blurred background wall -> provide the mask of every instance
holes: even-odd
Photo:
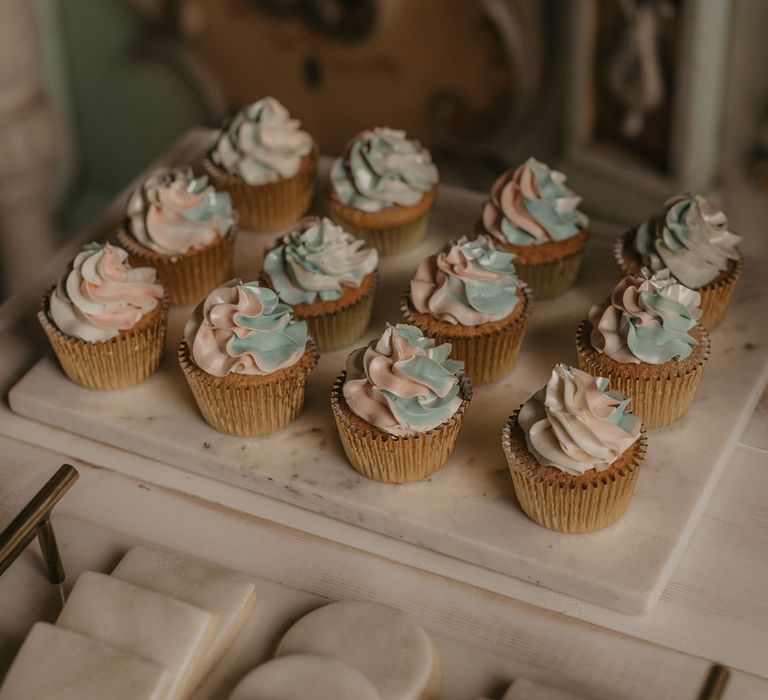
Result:
[[[185,130],[196,125],[214,125],[235,108],[271,93],[301,119],[326,154],[337,154],[354,133],[373,124],[403,128],[432,148],[444,181],[484,190],[501,170],[532,154],[564,169],[590,212],[630,224],[676,191],[694,188],[716,197],[751,250],[768,252],[762,224],[768,212],[768,83],[764,76],[764,37],[768,24],[768,2],[749,0],[0,0],[0,235],[6,284],[39,254],[84,225],[128,181]]]

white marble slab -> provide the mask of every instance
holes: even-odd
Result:
[[[749,261],[728,317],[713,336],[713,353],[692,412],[675,426],[650,433],[648,458],[628,513],[612,528],[589,535],[567,536],[544,530],[526,519],[517,506],[500,447],[500,433],[506,417],[545,381],[555,361],[576,362],[573,333],[591,303],[603,298],[617,276],[608,249],[617,230],[598,226],[590,243],[584,269],[576,287],[561,298],[537,304],[517,367],[504,381],[478,388],[451,462],[425,482],[404,486],[383,485],[365,480],[346,464],[329,409],[328,393],[348,351],[326,353],[310,379],[307,404],[300,419],[280,433],[255,440],[222,436],[207,426],[197,412],[172,351],[158,374],[141,386],[110,393],[92,392],[69,383],[49,356],[41,360],[10,392],[11,407],[20,414],[192,471],[206,475],[601,605],[639,615],[654,605],[690,535],[765,384],[768,365],[768,332],[763,324],[753,324],[765,303],[765,292],[760,283],[760,261]],[[416,262],[447,239],[472,229],[482,197],[452,188],[443,188],[428,240],[415,252],[384,260],[371,337],[382,330],[385,320],[398,320],[397,301]],[[239,242],[238,264],[243,277],[255,277],[265,236],[245,233]],[[176,309],[171,320],[168,350],[172,350],[189,309]]]

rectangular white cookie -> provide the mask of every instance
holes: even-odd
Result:
[[[169,672],[160,665],[101,641],[48,623],[38,622],[32,628],[10,668],[0,691],[0,699],[5,700],[103,700],[163,700],[167,695],[171,680]]]
[[[201,680],[224,654],[252,610],[256,598],[255,585],[235,572],[201,560],[178,553],[165,551],[138,545],[129,550],[114,570],[112,576],[133,584],[173,596],[181,600],[217,614],[220,618],[219,630],[201,668]]]
[[[178,700],[187,697],[192,691],[199,676],[199,665],[208,653],[219,624],[218,615],[175,598],[97,572],[85,572],[78,579],[57,621],[59,626],[90,636],[158,663],[170,671],[172,678],[168,699]]]

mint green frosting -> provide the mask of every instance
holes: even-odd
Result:
[[[357,415],[379,428],[394,435],[411,435],[431,430],[448,420],[459,408],[463,399],[460,395],[459,376],[463,362],[448,359],[451,351],[450,342],[436,346],[434,340],[424,336],[418,328],[403,324],[387,325],[382,337],[353,352],[347,360],[347,379],[344,384],[344,396],[351,410]]]
[[[353,141],[346,153],[333,164],[330,175],[331,183],[340,202],[348,206],[367,212],[376,212],[396,205],[414,206],[438,183],[438,172],[428,151],[417,141],[408,139],[404,131],[385,128],[376,128],[364,132]]]
[[[518,293],[519,283],[513,263],[514,254],[497,249],[488,235],[481,235],[476,239],[471,241],[464,237],[449,245],[440,253],[425,260],[418,268],[410,284],[411,301],[417,311],[430,314],[437,319],[466,326],[474,326],[503,319],[510,315],[521,299]]]
[[[184,330],[184,336],[196,365],[213,376],[224,376],[230,372],[253,375],[264,375],[295,364],[304,353],[308,340],[307,322],[294,319],[291,306],[281,303],[273,290],[259,286],[257,282],[242,283],[240,279],[234,279],[214,289],[194,311]]]
[[[634,243],[635,248],[643,259],[643,263],[656,272],[667,267],[682,284],[695,289],[714,281],[728,266],[730,261],[739,259],[738,245],[742,238],[728,230],[727,217],[707,199],[699,195],[680,195],[666,202],[664,214],[644,222],[637,228]]]
[[[642,362],[658,365],[673,359],[680,361],[688,357],[697,343],[691,332],[701,315],[699,293],[679,284],[666,269],[652,275],[648,269],[644,268],[640,277],[627,276],[612,291],[610,300],[604,304],[593,307],[589,313],[589,320],[593,327],[591,340],[592,346],[618,362]]]
[[[588,225],[588,217],[576,208],[580,200],[565,184],[565,176],[533,158],[529,158],[526,165],[534,174],[539,196],[538,198],[522,197],[523,206],[530,216],[546,230],[552,240],[559,241],[575,236]],[[518,245],[532,245],[543,242],[524,228],[515,224],[504,216],[501,220],[501,231],[510,243]]]
[[[474,240],[461,243],[458,246],[467,258],[484,270],[500,275],[494,280],[488,281],[477,278],[463,278],[459,275],[448,273],[448,284],[453,297],[462,301],[466,300],[466,304],[480,313],[499,318],[505,317],[513,311],[519,301],[517,290],[519,283],[513,263],[515,255],[495,248],[488,236],[481,236]]]
[[[280,367],[296,352],[304,352],[308,338],[308,330],[306,322],[293,320],[290,305],[279,303],[276,295],[272,290],[249,283],[244,285],[249,292],[258,298],[262,305],[262,311],[254,316],[239,312],[235,313],[233,318],[239,327],[259,332],[249,333],[241,337],[235,333],[226,346],[232,355],[239,356],[247,353],[255,357],[259,366],[269,373]]]
[[[376,270],[378,263],[378,254],[376,250],[367,246],[365,242],[355,237],[327,218],[306,217],[266,254],[263,267],[271,285],[282,300],[290,304],[311,303],[318,298],[324,301],[338,300],[343,294],[343,286],[358,288],[365,277]]]
[[[695,323],[686,307],[681,303],[666,299],[657,293],[643,292],[640,298],[647,309],[658,316],[661,322],[657,325],[644,326],[632,321],[629,325],[627,343],[633,354],[642,361],[654,364],[661,364],[673,358],[679,361],[689,356],[697,342],[688,332]]]
[[[448,359],[451,351],[451,343],[434,346],[434,341],[424,336],[418,328],[404,324],[398,324],[394,327],[396,333],[424,352],[397,363],[397,371],[428,389],[427,396],[403,396],[391,391],[381,390],[386,397],[393,413],[401,424],[417,427],[433,424],[437,415],[441,422],[445,421],[444,414],[452,415],[454,403],[459,391],[457,375],[463,367],[463,362]]]

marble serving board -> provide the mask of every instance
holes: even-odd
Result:
[[[477,388],[454,454],[446,466],[423,482],[407,485],[385,485],[364,479],[347,464],[328,405],[331,384],[343,368],[348,349],[325,354],[309,380],[306,408],[295,422],[279,433],[253,440],[226,436],[211,429],[200,417],[176,360],[176,347],[190,307],[172,309],[167,354],[162,370],[141,386],[114,392],[89,391],[68,381],[51,356],[43,357],[9,393],[11,408],[24,416],[341,520],[601,605],[632,614],[643,614],[655,604],[691,534],[741,432],[752,413],[768,375],[768,332],[764,324],[755,323],[766,303],[764,285],[760,285],[760,262],[749,261],[726,319],[713,335],[712,352],[693,410],[674,426],[650,432],[648,456],[628,511],[618,523],[600,532],[586,535],[563,535],[538,527],[519,510],[500,446],[500,435],[507,416],[546,381],[554,362],[576,363],[574,332],[591,304],[604,298],[618,275],[609,250],[618,228],[595,224],[579,279],[574,288],[556,300],[537,302],[516,369],[502,381]],[[382,260],[380,286],[368,339],[380,334],[386,321],[399,321],[399,299],[416,264],[445,241],[472,230],[480,209],[482,195],[444,186],[441,191],[426,241],[412,252]],[[244,232],[237,243],[236,272],[246,279],[256,279],[268,235]]]

